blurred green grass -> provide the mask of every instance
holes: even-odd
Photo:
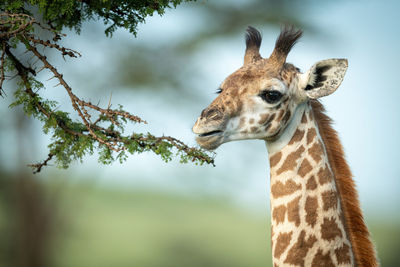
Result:
[[[90,186],[74,185],[65,190],[62,196],[61,207],[67,219],[55,245],[54,262],[56,266],[97,266],[148,266],[153,267],[162,266],[271,266],[269,218],[245,211],[234,206],[227,201],[213,197],[201,197],[177,195],[158,192],[134,192]],[[368,223],[377,246],[382,266],[400,266],[400,261],[397,254],[400,243],[400,225],[398,221],[386,221],[382,218],[375,218]]]
[[[52,241],[47,252],[52,266],[61,267],[103,267],[115,266],[119,267],[132,266],[154,267],[185,266],[271,266],[270,223],[267,215],[248,211],[232,204],[229,200],[211,196],[198,196],[149,191],[130,191],[125,188],[107,187],[81,181],[77,183],[54,181],[45,184],[47,198],[56,204],[58,214],[53,224]],[[377,217],[368,221],[383,266],[400,266],[398,251],[400,244],[400,222]],[[7,218],[0,200],[0,226],[6,222]]]
[[[97,188],[74,186],[64,191],[61,202],[63,213],[68,222],[63,226],[54,248],[54,262],[56,266],[97,266],[172,266],[268,266],[270,250],[269,243],[269,227],[265,218],[241,211],[222,199],[172,195],[172,194],[149,192],[130,192]]]

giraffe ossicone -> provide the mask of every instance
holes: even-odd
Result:
[[[193,128],[198,144],[205,149],[215,149],[225,142],[249,139],[258,139],[265,140],[269,152],[271,184],[271,221],[272,255],[274,266],[378,266],[374,248],[369,238],[369,232],[364,223],[351,173],[343,155],[342,147],[336,133],[331,127],[331,120],[325,115],[323,106],[315,99],[332,94],[341,85],[348,66],[346,59],[328,59],[317,62],[305,73],[286,61],[287,54],[302,35],[302,31],[289,27],[283,28],[276,42],[274,50],[269,58],[262,58],[259,52],[261,41],[261,35],[254,27],[249,27],[246,36],[246,49],[243,66],[226,78],[221,85],[218,97],[206,108],[202,111]]]

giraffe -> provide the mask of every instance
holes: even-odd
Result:
[[[201,114],[193,127],[197,142],[201,147],[211,150],[215,149],[225,142],[249,139],[260,139],[265,141],[269,156],[271,187],[270,192],[271,214],[271,238],[273,266],[379,266],[375,251],[359,205],[358,197],[350,169],[345,160],[343,150],[336,131],[331,126],[331,122],[318,98],[331,94],[338,88],[342,81],[348,66],[347,59],[329,59],[316,62],[305,74],[285,60],[289,52],[302,35],[302,31],[290,26],[283,27],[269,58],[262,58],[259,51],[262,39],[259,31],[250,26],[246,33],[246,48],[243,66],[225,79],[218,90],[218,96]]]

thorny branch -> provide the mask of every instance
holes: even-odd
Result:
[[[57,44],[53,43],[52,43],[48,40],[46,41],[39,39],[34,38],[33,35],[29,34],[25,34],[25,36],[27,39],[35,44],[40,44],[45,47],[54,48],[61,52],[64,59],[65,59],[64,56],[67,56],[65,55],[76,58],[79,57],[77,56],[81,57],[81,54],[78,52],[74,50],[67,48],[65,48]]]
[[[33,169],[33,173],[35,174],[40,172],[43,167],[48,166],[48,162],[51,161],[54,156],[54,154],[50,153],[49,152],[48,156],[43,162],[34,164],[29,164],[28,166],[32,168]]]
[[[73,91],[60,72],[49,62],[46,56],[38,51],[37,46],[58,50],[63,57],[68,56],[74,59],[82,55],[78,52],[55,43],[64,35],[39,23],[31,16],[24,14],[18,14],[0,13],[0,42],[1,46],[0,65],[0,95],[2,96],[4,92],[3,84],[6,79],[6,59],[12,64],[23,84],[23,90],[30,99],[35,110],[47,120],[54,120],[57,127],[66,133],[77,138],[89,138],[98,142],[99,146],[104,146],[117,153],[123,153],[127,151],[131,153],[147,151],[152,151],[159,154],[162,145],[175,148],[181,153],[182,160],[187,161],[187,159],[201,163],[205,162],[214,165],[214,159],[200,150],[188,146],[179,140],[169,136],[156,137],[149,134],[145,135],[134,133],[129,136],[122,135],[123,125],[127,121],[146,124],[147,122],[138,117],[120,109],[111,109],[111,103],[105,108],[80,99]],[[48,105],[41,100],[39,93],[34,91],[32,87],[32,80],[41,70],[48,70],[58,82],[57,86],[64,88],[70,99],[72,105],[79,117],[83,127],[73,127],[70,122],[50,109]],[[35,66],[25,66],[12,51],[11,40],[17,40],[25,46],[27,52],[31,52],[38,62],[43,66],[36,72]],[[39,172],[56,156],[55,151],[51,150],[44,162],[28,165],[34,169],[34,174]],[[49,31],[54,35],[52,40],[43,40],[34,35],[33,25]],[[54,143],[58,146],[56,151],[60,150],[65,143],[59,140]],[[93,122],[90,112],[97,112],[97,119]],[[132,145],[137,146],[136,151],[131,149]],[[109,123],[108,127],[103,126],[105,122]],[[167,161],[170,154],[167,153]]]
[[[0,14],[0,28],[1,32],[0,35],[0,39],[8,39],[17,35],[18,33],[23,32],[30,26],[37,23],[34,18],[26,14],[17,14],[4,13]]]
[[[23,82],[25,87],[25,91],[30,97],[34,98],[38,97],[38,94],[34,92],[33,91],[30,84],[28,80],[28,73],[29,69],[22,64],[14,55],[10,50],[8,46],[5,47],[5,52],[9,58],[14,64],[18,74]],[[75,135],[83,135],[82,133],[76,132],[68,128],[63,122],[64,121],[58,121],[57,119],[57,123],[59,127],[70,134]],[[43,114],[50,119],[51,115],[44,107],[43,104],[39,101],[37,101],[36,104],[37,109]]]

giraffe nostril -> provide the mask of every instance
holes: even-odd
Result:
[[[217,113],[217,110],[213,108],[209,110],[205,113],[205,117],[210,117],[216,113]]]
[[[205,116],[207,109],[203,109],[201,113],[201,117],[200,115],[201,118],[205,117]]]
[[[220,111],[216,108],[212,108],[208,109],[204,109],[201,114],[201,118],[215,119],[219,119],[221,116],[222,115]]]

